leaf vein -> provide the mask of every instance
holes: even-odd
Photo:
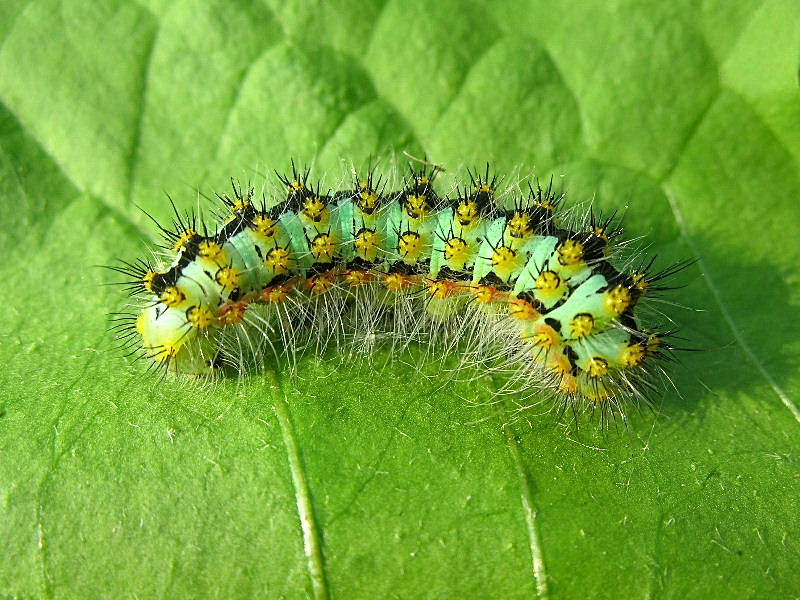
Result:
[[[316,524],[309,486],[285,396],[274,372],[268,373],[273,401],[273,405],[279,425],[286,452],[296,499],[296,503],[303,539],[303,548],[312,585],[314,600],[326,600],[330,598],[325,572],[321,543],[321,536]]]
[[[720,291],[707,269],[694,239],[689,235],[688,226],[671,190],[666,186],[666,193],[672,212],[682,234],[696,258],[698,266],[703,274],[707,285],[720,309],[721,314],[732,333],[736,341],[748,359],[756,368],[781,401],[792,414],[799,424],[800,422],[800,410],[780,386],[756,355],[745,339],[741,331],[737,326],[723,299]]]
[[[512,457],[521,488],[521,499],[527,531],[531,556],[531,566],[536,583],[537,595],[540,600],[546,600],[548,596],[548,586],[542,546],[540,539],[536,518],[537,510],[533,500],[531,489],[531,482],[524,466],[520,452],[519,443],[507,423],[502,428],[506,437],[507,445]]]

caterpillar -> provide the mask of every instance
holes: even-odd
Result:
[[[430,163],[410,164],[408,173],[394,190],[372,168],[335,191],[325,191],[291,161],[291,171],[277,176],[281,193],[256,195],[254,188],[231,180],[232,194],[218,194],[219,224],[211,224],[194,212],[180,212],[172,201],[173,224],[156,224],[164,239],[163,253],[110,267],[126,276],[121,283],[137,299],[133,310],[113,315],[121,344],[155,369],[200,376],[293,357],[304,348],[323,350],[333,343],[367,355],[375,345],[386,342],[394,353],[417,343],[460,354],[464,363],[506,374],[506,391],[559,398],[574,410],[601,410],[622,416],[628,400],[648,402],[666,374],[663,362],[673,360],[673,330],[656,323],[643,323],[647,300],[670,288],[666,281],[687,265],[686,261],[657,271],[653,259],[624,258],[623,231],[615,213],[607,216],[590,209],[583,218],[565,218],[560,210],[566,194],[536,182],[502,195],[498,190],[501,180],[487,165],[485,170],[468,170],[463,184],[440,196],[434,181],[443,169]]]

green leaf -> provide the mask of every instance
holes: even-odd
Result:
[[[800,94],[798,90],[800,11],[795,2],[592,1],[558,6],[540,0],[504,0],[483,5],[450,1],[333,2],[106,0],[0,1],[0,270],[5,292],[0,332],[0,598],[444,598],[795,597],[800,586],[800,410],[800,275]],[[169,214],[165,190],[186,208],[196,203],[196,192],[224,189],[230,175],[255,182],[293,158],[338,176],[343,161],[383,156],[390,165],[404,149],[447,166],[447,177],[490,159],[500,170],[558,177],[573,200],[625,211],[628,235],[644,237],[663,262],[689,257],[698,260],[663,311],[681,325],[686,346],[704,351],[684,353],[657,413],[633,414],[629,429],[603,434],[587,424],[577,433],[511,398],[497,405],[486,385],[422,377],[399,362],[383,368],[308,358],[295,378],[281,371],[279,387],[265,375],[211,384],[151,377],[112,349],[105,315],[125,303],[98,264],[141,256],[155,231],[137,205],[161,218]]]

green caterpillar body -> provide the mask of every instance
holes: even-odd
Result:
[[[168,268],[159,270],[144,260],[118,268],[131,277],[127,283],[148,299],[143,309],[123,322],[124,335],[151,364],[181,373],[197,375],[212,373],[224,362],[223,332],[237,327],[252,330],[256,313],[263,323],[265,306],[307,305],[317,297],[332,296],[330,302],[344,302],[368,289],[386,307],[411,294],[423,295],[426,313],[442,322],[464,311],[475,311],[485,330],[511,331],[526,350],[521,368],[536,374],[541,386],[574,400],[595,403],[642,395],[656,366],[654,360],[669,356],[664,332],[656,333],[642,325],[636,309],[641,299],[666,287],[656,284],[678,268],[651,274],[652,260],[627,274],[613,266],[611,247],[621,232],[611,218],[599,219],[592,213],[579,228],[559,225],[556,212],[564,195],[536,186],[504,205],[497,200],[497,177],[470,173],[467,184],[450,196],[440,197],[433,187],[437,169],[412,169],[399,191],[386,192],[372,174],[355,179],[350,189],[324,194],[308,182],[308,172],[298,172],[293,165],[291,175],[279,176],[287,196],[273,205],[253,203],[254,190],[233,186],[233,197],[219,195],[230,216],[211,233],[193,217],[178,217],[174,229],[161,228],[175,256]]]

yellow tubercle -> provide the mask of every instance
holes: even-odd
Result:
[[[335,281],[335,274],[329,271],[328,273],[324,273],[314,276],[308,280],[307,285],[308,289],[314,294],[321,294],[326,292],[333,288]]]
[[[364,228],[358,232],[354,240],[354,247],[357,255],[364,260],[369,261],[375,260],[379,247],[380,241],[380,236],[375,230]]]
[[[565,266],[573,266],[582,263],[584,259],[584,248],[583,244],[575,240],[567,240],[558,248],[558,259],[560,263]]]
[[[573,318],[570,323],[570,327],[573,338],[582,338],[588,336],[592,331],[594,327],[594,318],[589,313],[580,313]]]
[[[245,313],[249,303],[245,301],[239,301],[237,302],[231,302],[221,305],[219,312],[219,320],[222,325],[229,325],[238,324],[244,320]]]
[[[329,211],[325,202],[320,198],[316,196],[312,196],[305,199],[301,210],[301,214],[313,222],[316,223],[326,222],[329,217]]]
[[[538,319],[541,315],[531,302],[517,297],[513,297],[509,299],[508,308],[510,316],[519,320],[533,320]]]
[[[454,223],[463,228],[469,228],[476,224],[479,220],[479,210],[476,202],[471,200],[466,200],[459,203],[456,207],[454,213]]]
[[[470,290],[475,297],[477,303],[487,305],[500,301],[506,297],[506,293],[501,291],[494,287],[482,285],[474,285],[469,288]]]
[[[383,282],[388,289],[394,291],[400,291],[411,286],[413,281],[410,277],[397,273],[390,273],[385,276]]]
[[[315,260],[324,263],[331,262],[337,250],[337,244],[335,239],[328,233],[320,233],[312,241],[310,245],[310,250]]]
[[[379,201],[378,195],[373,191],[367,190],[359,193],[359,197],[356,203],[357,208],[363,213],[370,215],[377,209]],[[366,182],[360,182],[366,185],[362,186],[365,187],[369,184]]]
[[[200,306],[191,306],[186,312],[187,322],[193,327],[201,330],[206,329],[212,325],[215,321],[215,318],[212,312],[207,308]]]
[[[617,285],[606,293],[605,304],[606,308],[612,315],[617,316],[621,314],[632,305],[632,297],[630,291],[625,287],[621,285]]]
[[[398,241],[398,249],[399,253],[407,263],[411,263],[415,262],[421,254],[423,249],[423,242],[422,237],[417,233],[412,231],[408,231],[401,235]]]
[[[578,381],[572,372],[572,365],[567,357],[564,353],[560,352],[553,352],[548,364],[550,371],[558,377],[558,386],[560,391],[566,394],[573,394],[577,391],[578,385]]]
[[[157,272],[152,271],[148,271],[142,278],[142,283],[145,289],[149,292],[154,293],[153,286],[153,282]]]
[[[181,305],[186,299],[186,295],[180,287],[176,286],[169,286],[163,290],[159,298],[160,302],[171,308],[175,308]]]
[[[450,263],[457,270],[463,269],[469,257],[469,248],[468,244],[463,238],[457,237],[452,237],[445,242],[444,253],[445,260]]]
[[[287,300],[292,287],[285,285],[279,285],[266,288],[261,292],[260,297],[262,301],[274,304],[280,304]]]
[[[428,292],[435,298],[441,299],[449,297],[456,294],[461,291],[461,287],[457,282],[445,280],[428,280]]]
[[[591,357],[586,361],[585,371],[590,378],[601,378],[608,374],[609,365],[607,360],[601,357]]]
[[[541,292],[551,292],[556,290],[561,286],[562,281],[559,275],[553,271],[547,270],[540,273],[535,280],[535,288]]]
[[[493,252],[491,259],[493,269],[497,275],[503,279],[506,279],[517,266],[518,260],[518,253],[513,249],[508,246],[498,246]]]
[[[578,389],[578,382],[577,378],[573,375],[569,374],[565,374],[561,376],[559,384],[559,390],[564,393],[570,395],[576,393]]]
[[[252,229],[261,236],[270,240],[275,234],[277,222],[266,215],[261,215],[259,214],[254,217],[252,221]]]
[[[623,350],[620,357],[620,362],[626,366],[639,366],[644,360],[646,352],[644,346],[638,342],[627,346]]]
[[[218,264],[221,263],[228,262],[226,253],[219,244],[211,240],[203,240],[198,247],[198,256],[202,258],[207,259]]]
[[[661,338],[654,336],[649,337],[646,343],[646,349],[649,354],[656,353],[660,349],[661,343]]]
[[[151,359],[157,362],[166,362],[176,357],[181,348],[182,344],[178,342],[167,342],[157,348],[153,348],[154,355],[150,356]]]
[[[240,283],[240,275],[238,271],[232,267],[222,267],[215,273],[215,281],[224,289],[229,291],[238,288]]]
[[[566,283],[556,272],[549,270],[544,270],[536,278],[534,282],[537,297],[546,302],[552,301],[561,297],[565,291],[566,287]]]
[[[603,240],[607,242],[609,241],[609,236],[607,231],[604,227],[600,226],[595,226],[592,231],[594,235]]]
[[[560,352],[553,352],[548,364],[549,369],[554,373],[561,376],[567,375],[572,372],[572,366],[568,358],[564,353],[559,351]]]
[[[288,274],[290,265],[291,257],[287,249],[281,247],[277,247],[270,250],[265,257],[264,261],[266,267],[272,270],[274,274],[279,275]]]
[[[423,218],[428,215],[429,208],[427,195],[421,194],[411,194],[406,197],[403,206],[409,219],[416,220]]]
[[[135,327],[136,331],[140,336],[144,336],[146,327],[146,313],[142,312],[137,318],[135,323]]]
[[[533,221],[531,215],[523,211],[515,211],[511,218],[507,221],[506,228],[510,236],[519,239],[528,238],[533,232]]]
[[[247,198],[241,198],[232,203],[231,209],[235,212],[241,212],[252,205],[251,201]]]
[[[632,280],[635,287],[643,294],[647,292],[650,284],[646,277],[645,273],[637,272],[632,275]]]
[[[356,270],[351,270],[344,273],[343,279],[345,283],[349,284],[350,286],[357,287],[365,284],[374,279],[374,275],[366,271]]]
[[[551,348],[557,345],[560,341],[560,336],[554,328],[546,324],[537,326],[532,337],[532,341],[534,344],[543,348]]]
[[[193,229],[187,229],[182,233],[173,246],[173,250],[176,252],[182,251],[191,239],[193,239],[198,233]]]

